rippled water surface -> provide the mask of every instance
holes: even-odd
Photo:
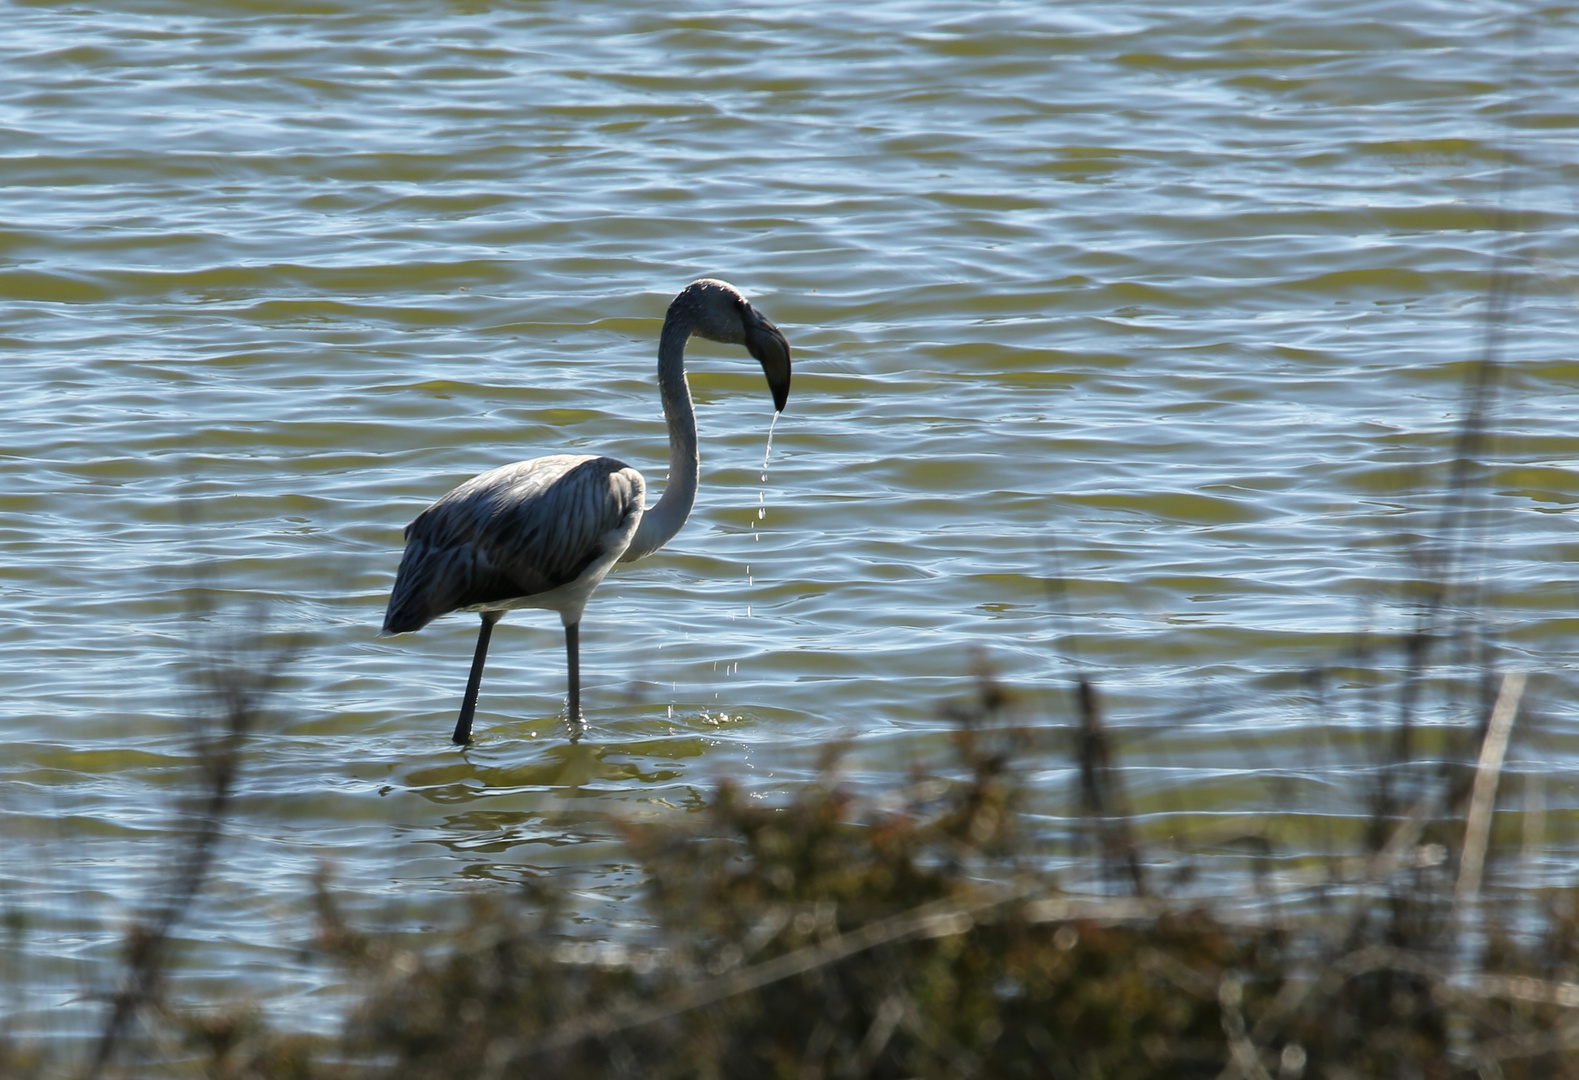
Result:
[[[1416,542],[1434,530],[1470,364],[1481,354],[1495,257],[1514,282],[1468,574],[1481,582],[1503,663],[1530,668],[1546,738],[1520,747],[1509,769],[1540,772],[1554,824],[1579,808],[1572,511],[1579,500],[1574,137],[1579,130],[1579,6],[1445,3],[761,4],[721,9],[593,2],[273,5],[0,5],[0,402],[2,897],[38,928],[16,981],[39,1016],[104,982],[123,918],[168,856],[186,767],[187,674],[198,648],[262,603],[266,649],[299,649],[242,778],[229,847],[189,934],[188,978],[237,980],[307,1018],[334,977],[297,964],[309,877],[326,862],[347,895],[412,909],[492,880],[576,873],[585,920],[618,922],[635,880],[597,812],[673,813],[731,774],[766,798],[808,777],[831,739],[858,736],[851,780],[878,791],[946,741],[939,705],[967,694],[979,649],[1025,695],[1023,715],[1056,724],[1077,663],[1102,687],[1140,808],[1156,815],[1263,808],[1274,776],[1317,816],[1358,813],[1339,760],[1310,751],[1323,716],[1300,672],[1347,656],[1360,632],[1410,629],[1420,597]],[[690,362],[702,436],[703,487],[691,522],[664,551],[606,581],[582,623],[586,739],[565,739],[563,639],[552,614],[513,613],[496,632],[471,751],[448,745],[477,620],[453,615],[410,637],[375,637],[408,520],[455,483],[496,464],[562,450],[613,454],[661,484],[667,459],[653,365],[666,300],[703,274],[732,280],[784,329],[796,353],[793,393],[762,470],[771,403],[756,365],[736,349],[696,342]],[[1068,778],[1053,755],[1029,766],[1055,817]]]

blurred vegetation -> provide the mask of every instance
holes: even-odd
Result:
[[[341,914],[328,878],[318,881],[319,954],[342,967],[358,1003],[336,1038],[273,1031],[255,1006],[175,1005],[162,990],[163,952],[148,941],[171,928],[169,907],[131,933],[123,984],[87,1073],[53,1067],[41,1051],[0,1039],[0,1076],[198,1076],[239,1080],[516,1077],[977,1077],[1162,1078],[1579,1078],[1579,897],[1571,890],[1539,894],[1534,918],[1524,895],[1478,895],[1494,831],[1479,825],[1492,779],[1481,748],[1511,726],[1523,679],[1503,679],[1479,731],[1466,731],[1458,769],[1433,761],[1413,779],[1411,807],[1378,807],[1372,846],[1307,875],[1304,905],[1218,904],[1157,894],[1149,887],[1145,851],[1132,837],[1092,685],[1081,681],[1074,696],[1078,791],[1093,869],[1106,891],[1067,892],[1040,861],[1017,764],[1037,756],[1009,692],[984,675],[973,700],[954,708],[954,763],[878,800],[857,798],[838,778],[839,751],[829,752],[822,782],[769,806],[724,783],[703,812],[660,824],[620,824],[627,846],[645,870],[649,932],[601,939],[563,918],[560,896],[546,887],[474,894],[456,928],[424,939],[359,930]],[[215,715],[221,737],[201,740],[212,820],[221,820],[256,695],[230,694]],[[218,833],[199,830],[187,858],[210,858]]]

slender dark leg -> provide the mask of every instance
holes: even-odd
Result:
[[[573,725],[582,722],[580,703],[579,670],[579,623],[565,626],[568,675],[568,705],[567,718]]]
[[[457,746],[470,743],[474,712],[492,629],[503,613],[499,612],[482,612],[481,617],[481,626],[461,710],[451,739]]]

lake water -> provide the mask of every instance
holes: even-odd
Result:
[[[1423,595],[1417,543],[1433,534],[1499,252],[1516,286],[1464,576],[1478,583],[1502,665],[1529,669],[1542,740],[1517,742],[1509,770],[1542,778],[1551,844],[1535,872],[1571,880],[1579,794],[1574,510],[1579,501],[1578,6],[1439,3],[811,3],[658,9],[599,1],[305,4],[147,2],[124,5],[5,3],[0,41],[0,555],[2,904],[27,913],[25,942],[5,945],[7,1009],[38,1028],[93,1021],[124,924],[170,857],[189,761],[184,728],[194,650],[262,604],[265,648],[299,647],[241,780],[228,847],[186,936],[183,987],[240,986],[301,1023],[324,1023],[336,976],[299,962],[310,876],[323,864],[359,912],[441,912],[456,892],[567,875],[589,933],[630,920],[635,876],[601,816],[678,813],[728,775],[767,799],[805,780],[830,741],[854,737],[850,781],[878,793],[947,743],[940,706],[968,695],[979,656],[1022,692],[1022,718],[1059,726],[1076,669],[1095,677],[1117,730],[1132,797],[1161,837],[1183,822],[1277,809],[1338,820],[1362,812],[1351,778],[1364,753],[1312,749],[1366,715],[1322,712],[1302,671],[1349,661],[1363,634],[1411,630]],[[611,453],[662,485],[666,455],[653,366],[666,301],[700,275],[732,280],[783,328],[795,351],[794,390],[762,470],[771,403],[757,365],[736,349],[695,342],[690,363],[702,437],[703,485],[691,522],[663,552],[608,579],[585,613],[582,652],[586,738],[565,738],[563,636],[550,613],[512,613],[495,634],[472,750],[449,745],[477,619],[451,615],[412,637],[376,638],[407,521],[454,484],[493,465],[555,451]],[[1029,768],[1056,834],[1070,779],[1054,748]]]

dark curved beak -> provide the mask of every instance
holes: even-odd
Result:
[[[776,412],[782,412],[787,404],[791,378],[790,348],[782,332],[768,319],[752,307],[750,317],[745,320],[746,336],[745,344],[748,350],[762,365],[775,405]]]

